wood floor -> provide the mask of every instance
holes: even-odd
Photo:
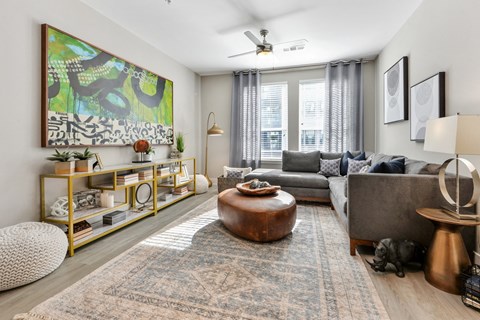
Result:
[[[25,312],[79,280],[108,261],[186,213],[216,194],[216,187],[214,186],[205,194],[189,198],[159,212],[157,216],[144,219],[78,250],[73,258],[67,258],[58,269],[46,277],[29,285],[0,293],[0,320],[11,319],[15,314]],[[394,273],[381,273],[369,272],[372,280],[392,320],[423,319],[421,320],[433,319],[437,320],[444,319],[480,319],[480,313],[463,306],[460,297],[443,292],[431,286],[424,280],[423,272],[410,270],[403,279],[396,277]],[[360,248],[360,252],[363,258],[371,258],[372,252],[369,248]]]

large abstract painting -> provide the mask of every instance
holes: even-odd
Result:
[[[439,72],[439,73],[429,78],[424,80],[410,88],[410,109],[411,118],[410,125],[410,140],[424,142],[426,130],[426,124],[428,120],[440,118],[445,116],[445,72]]]
[[[42,147],[69,146],[116,146],[133,144],[137,139],[145,139],[154,144],[173,144],[173,82],[115,56],[77,38],[48,25],[44,24],[42,28]]]
[[[408,118],[408,65],[407,60],[407,56],[403,57],[388,70],[384,74],[384,123],[386,124],[399,121],[407,120]]]

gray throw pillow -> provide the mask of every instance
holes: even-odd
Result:
[[[320,151],[306,152],[292,151],[288,151],[286,150],[282,152],[282,171],[309,172],[317,172],[320,170],[319,165],[320,155]]]
[[[368,173],[370,169],[371,166],[370,165],[366,165],[364,166],[360,169],[359,173]]]
[[[330,160],[325,159],[321,159],[320,162],[320,170],[318,173],[323,175],[327,177],[334,176],[340,176],[340,168],[341,158]]]
[[[348,158],[348,169],[347,174],[354,173],[358,173],[363,167],[368,165],[368,161],[366,160],[356,160]]]

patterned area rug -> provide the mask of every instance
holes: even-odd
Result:
[[[169,227],[135,246],[62,292],[39,305],[26,314],[16,315],[16,319],[172,319],[389,319],[360,256],[350,257],[347,235],[337,221],[334,212],[327,207],[306,204],[298,205],[297,223],[292,234],[282,240],[270,243],[255,243],[238,238],[224,228],[217,215],[215,196]]]

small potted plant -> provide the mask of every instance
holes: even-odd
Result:
[[[67,150],[67,151],[60,152],[59,150],[55,148],[55,153],[51,155],[53,156],[47,157],[47,160],[54,161],[55,161],[55,174],[69,174],[74,173],[75,169],[75,162],[70,160],[73,156],[72,152]]]
[[[94,156],[95,154],[89,151],[89,148],[87,147],[82,154],[82,152],[73,152],[73,157],[78,160],[75,163],[75,171],[78,172],[89,172],[93,171],[93,165],[95,162]]]
[[[152,161],[153,159],[153,154],[155,154],[155,150],[154,149],[151,145],[152,144],[150,144],[145,152],[144,159],[146,161]]]
[[[179,158],[182,158],[182,153],[184,152],[185,148],[184,134],[181,132],[177,132],[176,137],[176,148],[179,154],[178,155]]]

